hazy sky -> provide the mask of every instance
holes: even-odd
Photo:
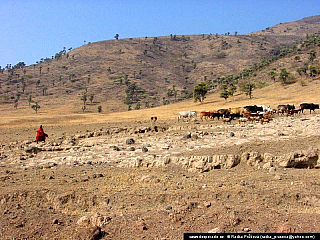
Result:
[[[84,40],[92,42],[113,39],[116,33],[120,34],[120,38],[164,36],[172,34],[183,35],[209,33],[216,33],[223,34],[227,32],[242,34],[258,31],[277,24],[301,19],[306,17],[320,14],[320,0],[178,0],[40,0],[1,0],[0,11],[0,66],[5,67],[7,63],[15,64],[22,60],[29,66],[42,58],[50,57],[66,47],[67,49],[71,47],[75,48],[83,45]]]

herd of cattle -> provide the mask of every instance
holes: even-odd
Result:
[[[200,118],[203,122],[203,119],[207,120],[210,119],[214,120],[216,117],[219,121],[220,117],[225,122],[230,122],[233,120],[238,119],[239,123],[246,122],[260,122],[261,124],[271,122],[274,114],[290,116],[301,113],[306,109],[310,110],[310,112],[319,109],[319,104],[307,103],[301,103],[299,109],[296,109],[294,105],[278,105],[277,109],[274,109],[269,106],[261,105],[253,105],[249,106],[232,108],[215,110],[211,111],[204,111],[200,112]],[[198,116],[198,113],[195,111],[182,111],[184,112],[179,112],[178,117],[178,121],[186,119],[190,120]]]

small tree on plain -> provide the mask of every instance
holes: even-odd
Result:
[[[47,95],[47,91],[46,93],[47,89],[47,87],[45,85],[45,88],[44,86],[42,90],[43,96]]]
[[[87,95],[85,91],[80,98],[80,100],[82,100],[85,107],[87,99]]]
[[[36,112],[36,115],[37,113],[40,108],[40,104],[39,106],[38,102],[34,102],[36,103],[30,107]]]
[[[98,113],[101,113],[102,111],[102,106],[100,104],[98,107]]]
[[[221,90],[222,88],[225,92],[226,91],[228,87],[227,84],[222,84],[221,86]]]
[[[277,74],[278,76],[277,72],[276,72],[273,70],[272,70],[268,72],[268,74],[273,81],[277,80],[276,79]]]
[[[139,110],[140,108],[140,103],[138,102],[135,107],[135,110]]]
[[[91,94],[89,97],[90,102],[92,103],[92,102],[94,98],[94,94]]]
[[[29,108],[32,100],[32,95],[30,94],[28,98]]]
[[[202,82],[196,85],[195,86],[193,92],[194,101],[197,102],[197,101],[202,102],[204,101],[205,95],[206,95],[208,91],[208,87],[206,83],[204,82]]]
[[[252,93],[255,87],[255,84],[253,83],[247,83],[243,85],[242,90],[245,94],[249,96],[250,100],[252,97]]]
[[[25,92],[26,84],[24,80],[22,83],[22,92],[24,93]]]
[[[14,104],[14,108],[17,109],[18,105],[18,99],[16,99]]]
[[[235,92],[237,89],[237,87],[236,86],[232,84],[229,88],[228,93],[230,96],[233,96]]]
[[[316,58],[316,56],[317,54],[315,50],[311,50],[309,53],[309,59],[312,63]]]
[[[318,73],[317,68],[314,66],[312,65],[309,67],[310,75],[313,79]]]
[[[226,102],[229,96],[229,93],[225,90],[220,93],[220,97],[225,99]]]
[[[286,69],[287,68],[283,68],[279,71],[281,71],[279,75],[279,77],[284,85],[285,84],[286,84],[290,74]]]

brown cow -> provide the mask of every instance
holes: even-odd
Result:
[[[268,123],[274,119],[270,118],[261,118],[260,121],[261,125],[262,124],[266,123],[264,122]]]
[[[251,112],[246,109],[242,107],[237,107],[235,108],[229,108],[230,112],[230,114],[244,115],[242,114],[247,113]]]
[[[211,117],[211,113],[207,111],[203,111],[201,112],[200,113],[200,118],[203,122],[203,117],[204,117],[206,121],[208,117]]]
[[[303,110],[299,109],[290,109],[292,110],[287,110],[287,116],[291,115],[290,116],[297,114],[298,114]]]
[[[230,113],[230,116],[232,119],[237,118],[243,117],[244,114],[249,112],[249,111],[241,107],[237,107],[235,108],[231,108],[229,109]]]

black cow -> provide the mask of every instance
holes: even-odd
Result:
[[[313,111],[315,112],[315,109],[319,109],[319,104],[307,103],[303,103],[299,105],[301,106],[300,107],[303,114],[304,109],[308,109],[310,110],[310,114],[312,110]]]
[[[292,105],[286,104],[288,105],[278,105],[278,109],[293,110],[296,108],[294,107],[296,106]]]
[[[294,110],[295,108],[295,106],[293,105],[289,105],[288,103],[287,108],[288,106],[288,110]]]
[[[260,107],[256,105],[251,105],[253,106],[245,106],[244,108],[248,110],[252,113],[263,112],[263,107]]]
[[[286,104],[288,105],[278,105],[277,110],[278,114],[280,114],[289,113],[290,111],[295,109],[295,106],[293,105]]]

